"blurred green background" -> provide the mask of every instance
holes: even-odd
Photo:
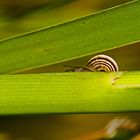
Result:
[[[6,38],[15,35],[27,32],[41,28],[47,27],[66,22],[77,18],[83,16],[90,14],[94,12],[120,4],[126,2],[131,1],[133,0],[116,0],[114,3],[114,0],[107,0],[109,1],[101,0],[35,0],[37,1],[29,0],[31,1],[25,0],[8,0],[4,1],[0,0],[0,39]]]
[[[0,0],[0,40],[4,40],[11,37],[29,32],[43,28],[49,27],[76,19],[93,13],[98,12],[104,9],[112,7],[132,0],[83,0],[29,0]],[[76,115],[45,115],[11,116],[0,116],[0,140],[65,140],[90,131],[94,131],[102,128],[110,120],[117,116],[124,116],[130,118],[140,124],[139,121],[140,113],[131,113],[125,114],[90,114],[86,115],[82,114]],[[112,56],[117,62],[119,64],[120,70],[127,71],[133,71],[140,70],[140,66],[139,62],[140,58],[139,54],[140,50],[140,43],[137,43],[130,45],[109,51],[103,52],[102,53]],[[86,66],[87,62],[91,56],[86,56],[88,57],[81,58],[67,62],[54,65],[50,66],[22,72],[23,73],[29,73],[52,72],[63,72],[68,68],[64,65],[75,66]]]

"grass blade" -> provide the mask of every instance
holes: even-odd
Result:
[[[30,69],[40,67],[57,63],[77,58],[98,52],[119,47],[123,45],[128,44],[140,41],[140,1],[136,1],[108,10],[106,10],[97,14],[88,16],[68,23],[49,28],[38,31],[24,35],[11,39],[0,41],[0,74],[14,72],[26,69]]]

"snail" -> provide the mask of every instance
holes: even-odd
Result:
[[[72,67],[72,69],[66,71],[77,72],[112,72],[119,71],[118,65],[115,61],[114,59],[109,56],[105,55],[97,55],[93,57],[88,61],[88,63],[86,67]]]

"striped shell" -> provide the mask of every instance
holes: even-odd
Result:
[[[98,55],[96,56],[91,58],[88,63],[87,66],[89,68],[93,71],[105,72],[118,71],[119,69],[117,64],[114,59],[106,55]]]

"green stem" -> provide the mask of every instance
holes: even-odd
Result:
[[[0,75],[0,115],[11,114],[24,114],[45,113],[93,113],[100,112],[98,113],[105,112],[117,112],[140,111],[140,72],[128,72],[106,73],[73,73],[68,73],[40,74],[34,75],[36,74],[22,75]]]

